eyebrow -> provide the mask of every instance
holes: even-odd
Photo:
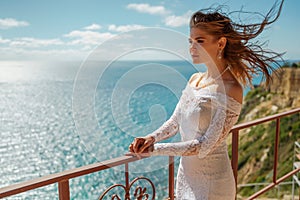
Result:
[[[192,39],[190,36],[189,40],[200,40],[198,39],[202,40],[207,38],[203,37],[199,36],[200,37],[196,37],[195,39]]]
[[[196,37],[195,40],[202,39],[207,39],[204,37],[198,36],[200,37]]]

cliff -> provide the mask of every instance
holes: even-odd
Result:
[[[240,116],[239,123],[253,120],[259,118],[289,110],[293,108],[300,107],[300,64],[295,67],[289,67],[281,68],[278,72],[278,76],[273,75],[273,81],[269,87],[267,88],[262,85],[257,87],[249,92],[244,99],[243,108]],[[238,184],[255,183],[268,183],[272,182],[272,174],[274,147],[273,149],[275,133],[275,122],[271,122],[253,127],[240,132]],[[282,118],[281,123],[279,158],[278,176],[282,176],[292,169],[294,142],[300,139],[300,114],[296,114],[289,117]],[[278,198],[278,194],[281,199],[284,195],[291,193],[291,186],[281,186],[279,195],[276,189],[271,191],[265,196]],[[239,194],[243,196],[248,196],[258,190],[255,190],[262,187],[261,186],[257,186],[255,187],[243,187],[239,188]]]
[[[281,101],[284,105],[282,106],[295,107],[299,107],[300,105],[300,76],[300,68],[282,68],[282,70],[278,70],[278,76],[273,76],[273,82],[270,86],[269,88],[269,92],[276,94],[282,98]]]
[[[300,107],[300,63],[297,68],[295,67],[286,67],[278,69],[276,73],[273,73],[272,77],[272,81],[270,85],[266,88],[263,84],[248,93],[244,100],[243,108],[241,116],[239,121],[249,121],[259,117],[267,116],[268,115],[273,114],[294,108]]]

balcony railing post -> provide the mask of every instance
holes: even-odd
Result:
[[[69,184],[69,180],[61,180],[63,181],[59,181],[58,184],[59,196],[59,200],[70,200]]]
[[[278,156],[279,141],[280,125],[280,118],[277,118],[276,121],[276,132],[274,148],[274,156],[273,173],[273,183],[275,183],[276,185],[277,179],[277,172]]]
[[[174,192],[174,158],[173,156],[169,156],[169,200],[173,200],[175,199]]]
[[[130,190],[129,181],[129,167],[128,163],[125,163],[125,184],[126,190],[125,199],[127,199],[125,200],[130,199],[130,195],[129,190]]]
[[[234,176],[236,185],[236,189],[237,187],[237,183],[238,167],[238,151],[239,130],[237,129],[233,129],[232,132],[232,157],[231,162]]]

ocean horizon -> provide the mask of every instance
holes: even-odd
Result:
[[[187,61],[144,61],[122,61],[107,63],[96,62],[92,63],[71,62],[41,63],[9,63],[0,65],[1,73],[0,78],[1,102],[0,106],[1,114],[1,121],[0,132],[1,136],[0,149],[1,153],[0,188],[16,183],[94,163],[121,156],[127,152],[128,146],[134,137],[146,135],[160,126],[166,119],[170,117],[189,78],[193,73],[205,71],[205,66],[201,65],[196,66]],[[122,166],[70,180],[70,189],[71,199],[97,199],[102,192],[112,184],[124,183],[123,167]],[[143,160],[129,165],[131,179],[142,175],[151,179],[156,186],[157,199],[167,198],[168,176],[167,163],[169,159],[162,157],[157,157]],[[6,198],[7,199],[58,199],[56,184],[48,186]],[[261,76],[254,77],[253,84],[257,85],[261,80]],[[166,141],[179,141],[179,134]],[[246,88],[244,95],[251,89]],[[176,167],[179,162],[176,158]]]

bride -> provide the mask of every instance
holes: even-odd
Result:
[[[259,35],[266,26],[274,22],[279,16],[282,7],[283,1],[279,5],[279,9],[274,19],[269,19],[277,5],[276,3],[265,17],[262,23],[245,25],[235,24],[227,16],[216,11],[212,12],[199,11],[193,14],[190,20],[190,53],[194,63],[205,63],[207,67],[207,72],[193,74],[186,86],[172,116],[159,128],[145,137],[135,138],[128,148],[131,154],[139,156],[144,154],[153,156],[158,155],[181,156],[176,185],[176,199],[183,200],[204,200],[208,199],[217,200],[231,200],[236,198],[236,184],[232,171],[225,141],[232,127],[237,121],[242,107],[243,87],[251,83],[252,76],[257,72],[262,72],[268,84],[271,79],[271,73],[273,69],[269,64],[282,55],[272,52],[266,51],[256,44],[248,42]],[[159,142],[175,135],[179,131],[181,136],[181,142],[175,143],[159,143]]]

